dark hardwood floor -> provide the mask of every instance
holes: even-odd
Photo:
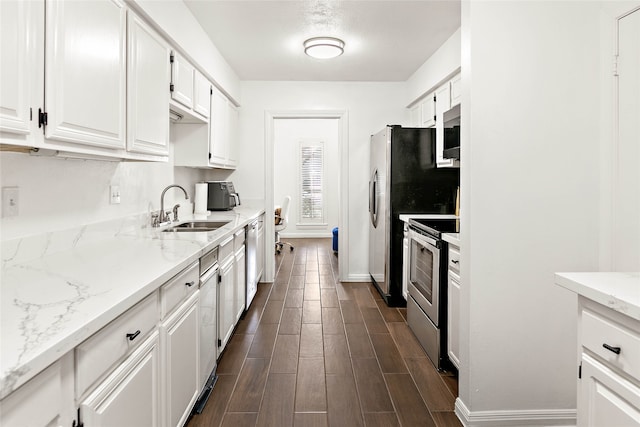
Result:
[[[430,426],[445,427],[462,426],[453,412],[458,380],[451,375],[438,373],[406,324],[406,309],[387,307],[370,283],[341,283],[337,281],[337,258],[332,252],[330,239],[290,239],[296,250],[290,252],[287,246],[276,258],[277,275],[273,284],[261,283],[252,305],[238,325],[234,334],[220,360],[217,371],[219,379],[202,414],[193,416],[188,423],[189,427],[212,426],[345,426]]]

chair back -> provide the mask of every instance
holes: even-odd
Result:
[[[282,222],[278,225],[284,228],[286,227],[288,223],[289,209],[291,198],[290,196],[286,196],[283,202],[281,209],[281,213],[280,215],[282,219]]]

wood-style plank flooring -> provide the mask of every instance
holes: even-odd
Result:
[[[430,426],[445,427],[462,426],[453,411],[457,387],[457,379],[450,375],[438,373],[406,324],[406,309],[387,307],[375,288],[368,283],[341,283],[337,281],[337,258],[332,252],[330,239],[289,239],[296,249],[290,253],[287,246],[276,258],[277,275],[273,284],[261,283],[252,305],[240,322],[218,364],[218,381],[202,414],[192,416],[187,427],[214,426],[305,426],[385,426]]]

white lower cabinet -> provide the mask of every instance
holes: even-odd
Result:
[[[80,413],[83,424],[87,427],[108,427],[115,426],[124,427],[155,426],[159,425],[160,415],[160,359],[158,333],[156,330],[105,379],[101,382],[89,396],[80,403]]]
[[[456,368],[460,369],[460,361],[459,357],[460,341],[459,335],[460,325],[460,295],[461,291],[459,271],[460,271],[460,248],[450,243],[449,242],[448,263],[448,278],[447,327],[447,350],[449,358]]]
[[[233,235],[230,238],[220,244],[219,248],[220,270],[218,289],[218,356],[222,353],[233,332],[235,324],[235,309],[234,305],[235,291],[235,260],[233,252]]]
[[[71,426],[76,418],[77,412],[74,405],[74,369],[73,352],[71,351],[26,383],[0,402],[0,426],[54,427]]]
[[[246,263],[245,248],[244,244],[236,251],[234,260],[235,264],[236,278],[234,299],[235,317],[236,324],[240,319],[245,309],[246,293]]]
[[[193,295],[160,324],[161,344],[163,359],[162,374],[164,395],[163,408],[164,426],[169,427],[176,427],[184,425],[188,417],[200,391],[199,368],[199,320],[198,305],[199,291],[195,291]]]
[[[627,316],[580,296],[579,301],[579,322],[578,329],[579,343],[580,373],[578,381],[577,426],[605,426],[640,427],[640,334],[640,321]]]

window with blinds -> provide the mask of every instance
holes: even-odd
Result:
[[[300,213],[301,223],[322,223],[324,215],[324,197],[323,193],[324,187],[324,157],[323,142],[300,142]]]

